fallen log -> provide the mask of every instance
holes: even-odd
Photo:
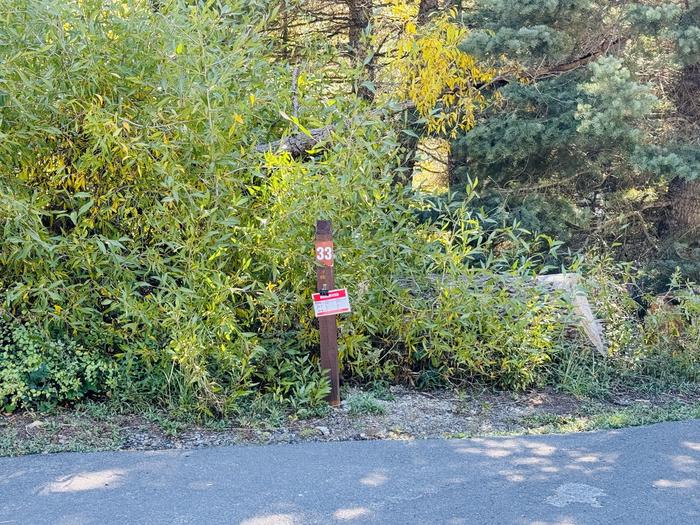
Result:
[[[579,276],[575,274],[554,274],[538,276],[535,281],[552,289],[561,290],[565,292],[566,297],[571,303],[575,314],[585,334],[599,353],[605,357],[607,354],[607,346],[604,341],[602,325],[599,320],[595,318],[586,295],[582,292],[578,286]]]
[[[542,288],[550,293],[563,292],[563,299],[571,304],[573,312],[579,325],[588,339],[596,350],[603,356],[607,356],[608,348],[604,338],[604,332],[602,324],[595,316],[587,297],[579,286],[580,275],[571,273],[556,274],[536,276],[533,280],[526,280],[511,276],[499,276],[495,277],[507,287],[511,284],[513,294],[516,289],[516,283]],[[477,287],[484,284],[494,278],[485,276],[483,279],[477,278],[475,282]],[[402,281],[403,285],[413,289],[415,284],[408,281]],[[436,274],[430,277],[435,281],[442,280]],[[424,295],[427,291],[421,291]]]
[[[331,124],[321,128],[310,130],[309,134],[301,133],[294,134],[286,138],[257,146],[255,151],[262,153],[269,151],[277,152],[281,151],[285,151],[295,158],[301,157],[305,155],[320,143],[328,139],[331,135],[336,125]]]

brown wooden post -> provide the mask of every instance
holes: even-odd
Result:
[[[336,315],[319,317],[320,341],[320,350],[321,368],[328,371],[331,387],[331,391],[328,400],[331,405],[336,406],[340,404],[338,351]],[[322,294],[335,288],[333,265],[334,255],[333,247],[332,226],[330,221],[318,220],[316,224],[315,255],[318,266],[316,270],[317,276],[317,291]]]

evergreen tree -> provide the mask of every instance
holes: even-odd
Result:
[[[634,6],[629,13],[635,31],[652,40],[657,49],[671,48],[665,57],[669,74],[664,76],[668,79],[663,91],[669,94],[665,111],[660,115],[659,128],[668,131],[659,134],[665,140],[641,148],[637,157],[639,168],[668,181],[666,213],[661,217],[659,228],[664,239],[659,254],[661,265],[668,274],[679,265],[689,274],[700,275],[700,179],[700,0],[683,0],[672,2],[651,2]]]
[[[551,231],[564,239],[605,225],[604,209],[617,200],[617,193],[633,184],[635,173],[629,162],[642,137],[640,126],[654,107],[655,99],[651,89],[637,81],[623,59],[626,39],[620,29],[623,13],[611,2],[594,2],[587,0],[487,0],[476,13],[466,13],[466,20],[476,20],[477,30],[472,31],[462,47],[503,72],[493,105],[482,117],[479,125],[455,141],[452,146],[451,181],[456,189],[469,178],[480,179],[485,201],[521,219],[529,227]]]
[[[451,184],[457,189],[471,177],[481,180],[484,202],[522,220],[529,227],[547,230],[580,246],[593,236],[624,241],[628,256],[665,257],[674,238],[692,239],[700,225],[700,183],[694,181],[698,176],[698,122],[700,34],[700,1],[644,2],[629,6],[615,2],[594,2],[586,0],[488,0],[464,18],[475,28],[461,47],[501,70],[492,104],[477,126],[452,143]]]

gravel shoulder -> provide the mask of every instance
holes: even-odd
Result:
[[[400,440],[435,438],[456,438],[495,435],[561,433],[630,426],[666,421],[700,418],[700,391],[666,394],[643,398],[633,394],[621,394],[605,402],[582,399],[547,389],[520,394],[482,390],[470,392],[452,391],[421,392],[401,387],[392,387],[379,396],[356,389],[348,389],[342,406],[321,417],[300,420],[288,418],[275,425],[265,420],[245,424],[221,421],[202,426],[178,421],[163,413],[117,413],[106,405],[95,403],[59,410],[52,414],[26,413],[0,416],[0,456],[71,451],[184,449],[221,445],[291,443],[307,441]]]

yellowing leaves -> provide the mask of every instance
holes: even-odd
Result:
[[[233,122],[228,131],[228,137],[231,138],[235,135],[239,125],[241,125],[245,122],[243,116],[238,113],[234,113],[233,116]]]
[[[468,29],[451,22],[454,12],[434,18],[429,25],[417,29],[413,22],[406,22],[403,38],[399,41],[396,53],[402,94],[414,103],[421,116],[426,119],[429,132],[454,137],[458,132],[470,129],[475,123],[475,113],[485,105],[485,98],[478,89],[479,85],[489,82],[494,76],[493,71],[480,69],[472,56],[460,50],[458,46],[467,37]]]
[[[391,14],[397,19],[405,23],[414,20],[418,14],[418,2],[407,2],[404,0],[393,0],[391,8]]]

